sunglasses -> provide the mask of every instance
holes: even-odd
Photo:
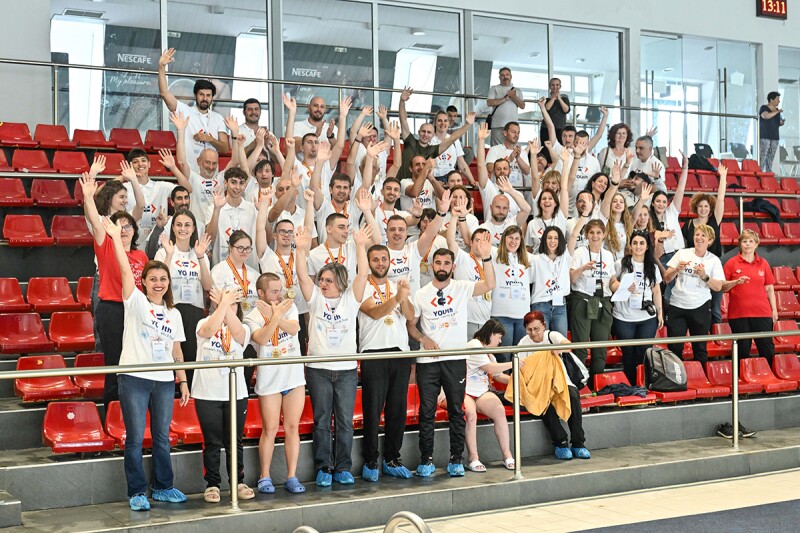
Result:
[[[446,300],[442,289],[438,289],[440,290],[437,290],[437,305],[442,306],[446,305]]]

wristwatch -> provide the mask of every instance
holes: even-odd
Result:
[[[711,276],[707,275],[701,280],[705,283],[707,283],[709,281],[710,277]]]

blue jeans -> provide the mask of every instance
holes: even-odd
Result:
[[[170,459],[169,428],[172,419],[175,388],[174,382],[161,382],[120,374],[118,376],[120,405],[126,429],[126,439],[124,451],[124,466],[129,497],[147,491],[148,479],[142,464],[142,446],[148,408],[150,412],[153,443],[152,454],[154,479],[152,485],[155,490],[168,489],[173,488],[173,472]]]
[[[306,367],[306,380],[311,400],[314,421],[313,442],[315,470],[330,469],[337,471],[350,471],[352,467],[353,416],[357,387],[357,369],[336,371]],[[334,457],[331,429],[331,418],[333,414],[335,429],[335,455]]]
[[[549,330],[558,332],[566,337],[568,328],[567,313],[567,309],[566,305],[558,306],[554,306],[550,300],[545,302],[539,302],[531,304],[531,311],[539,311],[544,315],[545,321],[545,327]]]
[[[612,326],[612,333],[617,340],[646,339],[655,338],[658,327],[658,320],[656,316],[640,322],[627,322],[614,318]],[[626,376],[632,385],[636,385],[637,366],[643,363],[644,356],[648,346],[644,345],[640,346],[625,346],[621,348],[622,352],[623,368]]]
[[[502,339],[501,346],[516,346],[523,337],[527,334],[524,327],[524,322],[522,318],[519,319],[506,317],[491,317],[501,323],[505,330],[505,333]],[[506,353],[504,354],[496,354],[495,357],[498,362],[509,362],[511,359],[511,353]]]
[[[672,289],[674,288],[676,281],[674,278],[670,283],[662,283],[662,299],[668,301],[670,300]],[[663,254],[660,260],[662,264],[666,267],[669,260],[674,256],[676,252],[672,252]]]

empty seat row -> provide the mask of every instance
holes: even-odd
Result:
[[[56,151],[53,156],[52,166],[44,150],[35,149],[31,150],[15,149],[10,166],[0,149],[0,171],[8,172],[12,171],[23,172],[50,173],[77,174],[90,171],[90,164],[84,152]],[[125,158],[124,154],[112,152],[106,154],[106,167],[103,174],[108,175],[117,175],[121,172],[120,164]],[[160,156],[156,154],[147,154],[151,166],[149,172],[150,176],[173,176],[161,163]]]
[[[95,345],[93,331],[94,327],[92,314],[86,311],[53,312],[50,319],[49,328],[49,337],[46,332],[40,315],[36,313],[12,313],[0,315],[0,354],[19,354],[40,353],[54,350],[69,352],[76,352],[92,350]]]
[[[14,383],[15,395],[19,397],[25,402],[36,402],[57,400],[81,397],[86,398],[99,398],[103,395],[105,375],[101,374],[77,375],[71,380],[69,376],[16,379]],[[45,355],[23,356],[17,360],[16,370],[67,369],[63,356],[56,354]],[[74,368],[93,367],[104,366],[104,355],[100,353],[84,353],[75,355]]]
[[[19,281],[15,278],[0,278],[0,313],[25,312],[32,310],[39,313],[49,313],[61,311],[91,310],[91,296],[92,278],[87,276],[78,281],[77,300],[74,296],[68,280],[63,277],[34,277],[29,280],[27,291],[27,301],[23,297]]]
[[[134,129],[120,128],[112,128],[107,141],[102,130],[86,130],[76,129],[71,140],[66,129],[63,125],[52,125],[40,124],[36,126],[35,133],[32,138],[27,123],[17,123],[5,122],[0,124],[0,146],[27,148],[35,148],[39,147],[49,149],[72,150],[78,148],[130,150],[137,148],[155,152],[162,148],[175,149],[176,145],[175,135],[170,131],[148,130],[143,143],[139,130]]]
[[[93,238],[89,230],[84,217],[79,215],[57,215],[53,217],[51,224],[51,235],[47,234],[41,215],[6,215],[3,225],[3,238],[7,241],[9,246],[16,247],[38,247],[55,245],[60,246],[91,246]]]
[[[744,228],[752,230],[759,236],[759,240],[762,245],[800,245],[800,222],[786,222],[782,224],[774,222],[762,222],[760,225],[754,222],[744,222]],[[730,246],[737,245],[740,232],[736,223],[730,222],[723,222],[720,226],[720,241],[722,245]]]

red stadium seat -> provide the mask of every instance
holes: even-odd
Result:
[[[747,192],[751,192],[755,193],[760,191],[761,188],[759,180],[756,176],[746,175],[741,177],[741,184]]]
[[[717,341],[712,341],[707,343],[707,351],[709,357],[726,357],[731,355],[732,345],[732,340],[719,340]],[[721,323],[712,325],[712,334],[717,335],[727,335],[732,334],[729,323]]]
[[[231,156],[226,156],[220,155],[218,161],[218,168],[220,173],[224,172],[224,171],[228,166],[231,160]]]
[[[313,413],[310,396],[306,395],[304,407],[302,412],[299,424],[299,435],[310,435],[313,431],[314,424]]]
[[[77,148],[77,143],[70,141],[69,135],[64,125],[60,125],[38,124],[35,129],[34,140],[38,142],[41,148],[50,149],[54,149],[73,150]]]
[[[179,440],[184,444],[203,443],[204,439],[196,411],[194,399],[190,399],[186,406],[180,406],[180,399],[174,399],[173,418],[170,427],[170,431],[176,434]]]
[[[255,439],[260,438],[263,428],[262,414],[261,413],[259,399],[257,398],[250,398],[248,401],[247,411],[243,434],[244,439]]]
[[[739,176],[745,173],[740,169],[738,162],[734,159],[722,159],[720,163],[728,169],[728,176]]]
[[[673,191],[677,189],[677,180],[678,176],[673,172],[672,173],[668,168],[665,173],[665,184],[668,190]],[[687,189],[688,191],[688,186]]]
[[[37,206],[46,207],[77,207],[80,203],[71,197],[66,182],[61,179],[33,179],[31,187],[31,198]]]
[[[51,223],[51,234],[57,246],[91,246],[93,242],[93,237],[88,228],[85,218],[79,215],[55,215]]]
[[[47,337],[39,313],[13,313],[0,315],[0,353],[9,354],[46,352],[54,349],[54,344]]]
[[[118,150],[127,152],[135,148],[144,149],[144,145],[141,139],[139,131],[135,129],[119,128],[112,128],[108,139],[113,142]]]
[[[788,238],[785,236],[780,224],[773,222],[762,222],[760,228],[763,238],[762,242],[767,242],[772,241],[773,243],[777,242],[779,244],[795,244],[794,239]]]
[[[775,294],[777,310],[780,318],[800,317],[800,303],[797,298],[796,294],[792,291],[777,291]]]
[[[776,376],[780,379],[796,381],[800,381],[800,361],[795,353],[788,353],[786,354],[776,354],[773,359],[772,368]]]
[[[48,404],[44,418],[42,433],[43,443],[51,448],[54,453],[90,453],[102,451],[110,451],[114,449],[114,440],[104,432],[96,405],[92,402],[58,402]]]
[[[103,397],[105,376],[104,374],[88,374],[86,375],[77,375],[73,377],[74,382],[81,390],[81,395],[85,398],[98,398]],[[81,353],[76,355],[74,363],[74,368],[97,367],[104,366],[104,353]]]
[[[721,315],[723,321],[727,321],[728,310],[729,306],[729,293],[723,293],[720,307]]]
[[[150,165],[149,176],[173,176],[173,174],[162,165],[160,156],[156,154],[149,154],[148,156],[151,166]]]
[[[800,223],[796,222],[787,222],[783,224],[784,239],[783,244],[800,244]]]
[[[418,405],[419,401],[417,385],[414,383],[409,384],[407,395],[407,407],[406,424],[410,425],[418,423]]]
[[[762,176],[760,179],[760,186],[761,184],[760,192],[780,192],[780,187],[777,181],[774,176]]]
[[[791,267],[785,266],[776,266],[773,270],[775,281],[774,287],[776,291],[791,290],[796,290],[800,289],[800,281],[798,281]]]
[[[12,165],[16,171],[21,172],[53,173],[57,172],[50,164],[44,151],[42,150],[18,150],[14,151],[12,159]]]
[[[754,357],[740,360],[740,371],[743,380],[750,383],[755,383],[761,385],[766,393],[771,393],[791,391],[797,389],[797,382],[792,380],[783,380],[776,377],[771,371],[765,358],[759,357]]]
[[[650,391],[663,403],[669,403],[694,400],[696,397],[696,392],[688,387],[686,391],[663,392],[659,391]],[[645,382],[644,365],[637,365],[637,385],[646,388]]]
[[[694,172],[689,172],[687,175],[687,179],[685,189],[687,191],[697,191],[701,190],[701,187]],[[667,189],[670,190],[676,190],[674,189]],[[677,182],[676,185],[677,188]]]
[[[47,246],[54,244],[54,239],[48,236],[45,230],[42,219],[39,215],[7,215],[4,220],[3,229],[3,237],[8,241],[9,246],[16,247]]]
[[[23,402],[44,401],[80,397],[80,389],[72,383],[67,375],[58,377],[49,377],[16,379],[14,385],[15,395],[22,398]],[[65,369],[66,365],[62,355],[38,355],[20,357],[17,361],[16,370],[27,370]]]
[[[119,153],[115,152],[105,153],[106,160],[106,164],[105,169],[100,175],[106,175],[117,176],[121,174],[121,169],[120,164],[126,160],[124,154]]]
[[[630,385],[624,373],[622,372],[611,372],[607,373],[594,375],[594,390],[599,391],[608,385],[619,383],[621,384]],[[657,402],[657,397],[652,392],[648,392],[645,398],[637,396],[621,396],[616,398],[616,402],[618,406],[627,406],[634,405],[653,404]]]
[[[715,174],[707,173],[700,173],[697,175],[697,179],[700,190],[707,192],[717,192],[719,185],[719,181]]]
[[[362,390],[360,386],[356,392],[353,415],[353,421],[352,421],[354,429],[363,429],[364,421],[362,398]]]
[[[797,194],[800,189],[797,178],[791,177],[783,177],[780,181],[780,187],[783,192],[794,194]]]
[[[723,245],[733,245],[737,243],[739,234],[738,228],[737,228],[735,223],[731,222],[723,222],[720,226],[720,243]]]
[[[18,178],[0,178],[0,207],[10,207],[33,206],[33,199],[29,198],[26,192],[22,181]]]
[[[775,337],[774,340],[775,349],[779,352],[793,352],[800,351],[800,329],[794,320],[779,320],[774,326],[774,331],[785,331],[787,334]]]
[[[92,310],[91,294],[93,282],[93,277],[89,276],[79,278],[76,293],[76,300],[82,305],[85,310]]]
[[[800,218],[800,201],[796,198],[782,198],[780,201],[780,210],[782,218]]]
[[[667,168],[675,171],[680,172],[681,168],[682,168],[680,163],[676,157],[671,156],[667,156]]]
[[[707,361],[706,368],[709,381],[712,385],[732,387],[732,363],[729,359],[722,361]],[[763,391],[763,387],[759,384],[750,383],[743,380],[740,375],[738,384],[739,394],[748,394],[759,393]]]
[[[0,278],[0,313],[17,313],[30,311],[31,307],[29,303],[26,303],[23,297],[19,283],[16,278]]]
[[[482,198],[478,190],[472,190],[471,193],[472,201],[473,205],[473,209],[475,216],[481,217],[483,216],[484,208],[482,201]]]
[[[30,131],[26,123],[0,122],[0,146],[28,148],[37,148],[38,142],[34,141],[31,137]]]
[[[148,130],[146,134],[144,143],[145,149],[149,152],[158,152],[158,150],[163,149],[176,150],[176,139],[174,133],[168,130],[164,131],[160,130]]]
[[[53,168],[58,172],[70,174],[78,174],[89,171],[90,167],[89,163],[84,152],[76,151],[56,151],[53,158]]]
[[[729,386],[713,385],[706,376],[701,363],[694,361],[686,361],[684,364],[686,370],[688,387],[696,391],[696,398],[703,398],[726,397],[731,394],[731,390]]]
[[[765,176],[774,177],[774,173],[771,172],[767,173],[762,172],[756,160],[746,159],[742,161],[742,169],[750,173],[760,177]]]
[[[106,432],[112,437],[120,448],[124,448],[126,437],[126,430],[119,401],[113,401],[109,403],[108,412],[106,413],[105,428]],[[152,436],[150,424],[150,413],[148,409],[146,416],[146,424],[144,434],[142,448],[152,448]],[[177,444],[178,438],[176,434],[170,431],[169,436],[169,442],[172,447]]]
[[[609,405],[615,405],[614,394],[595,395],[590,391],[588,387],[585,387],[579,391],[580,395],[581,407],[587,409]]]
[[[723,204],[724,205],[723,216],[728,218],[739,217],[739,204],[738,200],[731,197],[725,197]]]
[[[0,172],[9,172],[13,171],[13,168],[9,165],[5,155],[4,151],[0,149]]]
[[[115,143],[106,139],[102,131],[96,130],[89,130],[75,129],[73,133],[73,141],[77,143],[82,148],[113,149],[115,148]]]
[[[88,311],[65,311],[63,312],[54,312],[51,316],[49,327],[49,337],[56,345],[57,350],[63,352],[76,352],[93,350],[95,345],[93,316]]]
[[[63,277],[34,277],[29,280],[27,295],[28,302],[32,305],[35,311],[41,313],[51,313],[57,311],[67,311],[78,310],[82,307],[74,298],[68,280]]]

